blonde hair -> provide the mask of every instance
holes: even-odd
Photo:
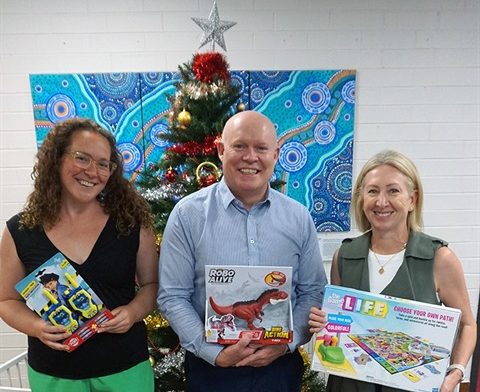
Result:
[[[378,153],[368,160],[361,170],[355,183],[352,194],[351,211],[360,230],[365,231],[369,230],[371,226],[363,210],[363,188],[365,176],[372,170],[383,165],[388,165],[398,170],[406,177],[408,186],[411,193],[416,192],[417,196],[416,200],[415,207],[408,215],[407,220],[407,226],[408,230],[421,231],[423,224],[422,212],[423,206],[423,189],[418,171],[413,161],[404,155],[394,150],[385,150]]]

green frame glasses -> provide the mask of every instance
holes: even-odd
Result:
[[[111,175],[117,168],[117,164],[113,162],[106,160],[100,160],[98,161],[92,158],[89,154],[79,151],[70,151],[65,154],[69,156],[74,159],[73,160],[76,166],[82,169],[88,169],[92,164],[95,164],[98,173],[102,175],[107,176]]]

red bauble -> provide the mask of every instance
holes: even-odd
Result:
[[[217,182],[217,179],[215,175],[214,174],[210,174],[205,177],[203,182],[206,184],[203,186],[208,186],[213,184]]]
[[[165,177],[168,182],[175,182],[177,178],[177,173],[174,169],[170,167],[169,170],[168,168],[165,174]]]
[[[192,71],[197,81],[210,84],[211,83],[219,80],[226,81],[230,80],[230,74],[228,70],[228,64],[225,58],[221,53],[215,52],[207,52],[205,53],[201,53],[194,55],[192,62]]]
[[[211,173],[198,178],[198,183],[201,188],[209,186],[217,182],[218,182],[218,177],[213,173]]]

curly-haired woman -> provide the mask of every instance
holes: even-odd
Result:
[[[28,335],[29,382],[33,391],[126,391],[153,391],[153,374],[148,358],[146,331],[142,320],[154,307],[158,285],[157,270],[157,258],[149,206],[123,175],[121,156],[117,152],[113,135],[91,120],[76,118],[57,124],[47,136],[39,150],[33,171],[34,187],[23,210],[8,221],[1,240],[0,255],[0,316],[7,324]],[[64,327],[52,325],[39,317],[29,309],[14,288],[16,283],[60,251],[111,311],[114,317],[99,327],[98,333],[71,353],[62,341],[70,335]]]

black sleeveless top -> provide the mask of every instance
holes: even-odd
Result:
[[[105,376],[123,371],[148,359],[146,328],[144,322],[138,322],[127,332],[123,334],[104,333],[94,335],[71,353],[51,349],[36,338],[28,336],[28,361],[30,366],[38,372],[61,378],[79,379]],[[135,281],[136,255],[139,245],[139,228],[137,227],[128,235],[120,235],[117,231],[113,220],[110,216],[86,261],[82,265],[77,264],[64,255],[78,272],[110,310],[129,303],[135,297]],[[16,215],[7,222],[7,226],[13,238],[19,258],[25,266],[26,274],[30,273],[59,251],[48,238],[42,228],[32,230],[19,228],[20,215]]]

